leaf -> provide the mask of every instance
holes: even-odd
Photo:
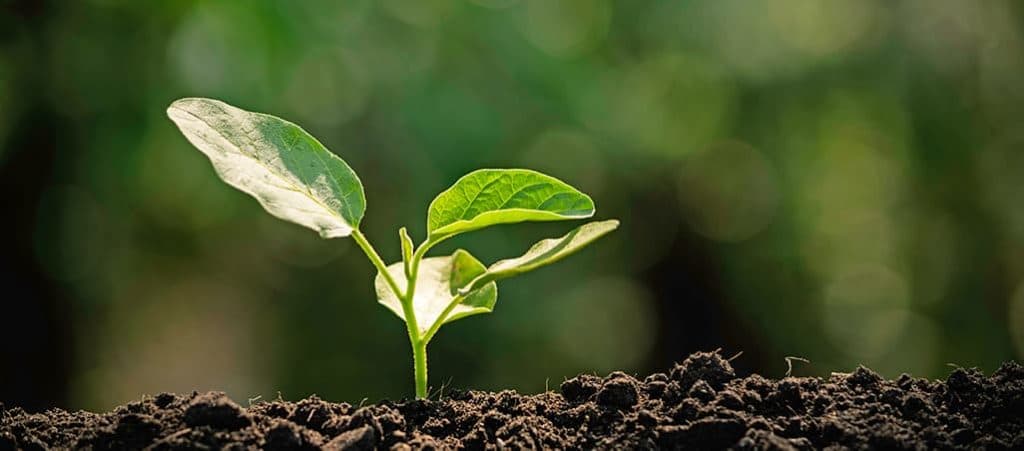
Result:
[[[464,288],[462,292],[469,292],[476,288],[498,280],[521,274],[556,262],[578,251],[592,242],[616,229],[619,225],[619,220],[614,220],[597,221],[584,224],[561,237],[542,240],[533,245],[525,254],[516,258],[501,260],[491,265],[468,286]]]
[[[460,233],[471,231],[492,225],[528,221],[548,221],[587,218],[594,214],[594,204],[591,198],[562,181],[535,171],[520,169],[485,169],[472,172],[461,178],[451,187],[437,196],[430,205],[428,213],[428,237],[435,241]]]
[[[486,270],[485,266],[465,250],[458,250],[450,256],[425,258],[420,262],[413,301],[413,307],[421,334],[427,331],[459,294],[459,289],[467,285]],[[456,305],[446,316],[445,323],[468,316],[492,311],[497,298],[497,289],[495,284],[481,284],[481,288],[472,292]],[[400,300],[392,291],[382,275],[378,273],[375,282],[378,301],[405,321],[405,316]],[[395,280],[400,290],[406,291],[408,283],[404,273],[403,263],[399,262],[388,266],[387,270]]]
[[[230,185],[256,198],[266,211],[274,216],[315,230],[324,238],[348,236],[359,225],[365,210],[365,195],[359,178],[344,161],[329,151],[317,140],[295,124],[270,115],[249,112],[212,99],[186,98],[172,102],[166,113],[190,142],[209,158],[220,178]]]

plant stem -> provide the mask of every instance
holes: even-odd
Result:
[[[452,299],[441,314],[430,327],[423,335],[421,340],[425,343],[429,343],[429,342],[440,327],[449,314],[457,305],[461,303],[465,296],[461,294],[459,294]]]
[[[428,385],[427,362],[427,357],[426,350],[427,344],[426,340],[419,340],[413,342],[414,358],[414,374],[417,399],[425,399],[428,394],[427,389]]]
[[[410,339],[414,354],[414,375],[416,390],[416,397],[422,399],[427,398],[428,381],[426,348],[429,341],[426,334],[421,335],[417,326],[410,326]],[[413,302],[418,275],[419,265],[426,252],[438,241],[431,241],[428,237],[415,251],[411,259],[406,296],[402,298],[403,308],[407,303],[411,307]],[[412,327],[417,327],[414,334]]]
[[[392,291],[401,302],[410,343],[413,350],[414,364],[414,376],[416,397],[422,399],[427,397],[428,393],[427,359],[426,348],[429,341],[440,326],[444,318],[461,299],[461,295],[456,297],[456,302],[452,302],[436,322],[431,327],[426,333],[420,334],[413,304],[419,264],[427,251],[436,244],[445,238],[434,240],[428,239],[416,249],[410,261],[405,263],[407,283],[404,292],[399,287],[396,281],[388,271],[386,265],[379,255],[359,229],[353,229],[352,237],[384,278]]]
[[[420,262],[428,249],[433,246],[433,243],[428,239],[419,246],[415,251],[411,259],[411,265],[410,275],[408,279],[407,289],[410,300],[413,296],[411,295],[414,293],[418,274],[418,269]]]
[[[397,297],[402,298],[404,297],[396,282],[387,269],[386,265],[373,247],[359,229],[353,229],[352,236],[355,241],[364,252],[378,271],[385,279],[389,286]]]
[[[426,398],[427,391],[426,343],[421,339],[414,309],[412,304],[414,296],[416,274],[414,271],[408,281],[405,294],[399,288],[395,280],[387,270],[386,265],[376,251],[363,234],[356,228],[352,234],[353,238],[385,279],[393,292],[401,301],[405,321],[410,342],[413,349],[414,359],[414,375],[417,398]],[[414,258],[414,267],[418,267],[418,259]]]

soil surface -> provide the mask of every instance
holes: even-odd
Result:
[[[945,381],[932,381],[906,376],[890,381],[863,367],[850,374],[836,374],[828,378],[788,377],[776,381],[756,375],[738,378],[730,364],[717,353],[697,353],[676,366],[667,374],[657,373],[642,379],[618,372],[602,377],[582,375],[564,382],[559,391],[526,396],[513,392],[458,392],[439,401],[386,402],[360,407],[310,397],[299,402],[271,401],[241,407],[221,393],[162,394],[131,403],[104,414],[51,410],[37,415],[0,405],[0,450],[62,448],[121,449],[232,449],[255,448],[282,450],[347,449],[489,449],[502,448],[585,449],[632,448],[655,449],[819,449],[823,448],[922,449],[1024,449],[1024,366],[1008,362],[987,378],[978,370],[955,369]]]

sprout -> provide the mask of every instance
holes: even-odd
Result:
[[[497,281],[536,269],[564,258],[618,227],[618,220],[589,222],[558,238],[541,240],[520,256],[486,266],[468,252],[460,249],[448,256],[426,257],[427,252],[435,245],[456,235],[494,225],[533,221],[551,221],[590,218],[596,212],[591,198],[565,183],[542,173],[523,169],[482,169],[467,174],[433,200],[427,214],[427,238],[416,247],[403,226],[399,231],[403,260],[388,266],[359,229],[366,207],[364,189],[356,173],[343,161],[297,125],[270,115],[249,112],[212,99],[186,98],[173,102],[166,112],[189,141],[210,159],[218,176],[228,184],[256,198],[269,214],[317,231],[323,239],[351,236],[378,270],[375,285],[378,301],[404,321],[413,350],[416,396],[423,399],[427,394],[427,370],[426,347],[442,325],[469,316],[492,311],[497,299]]]

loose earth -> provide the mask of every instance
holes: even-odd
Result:
[[[378,449],[486,449],[509,448],[558,449],[847,449],[1024,449],[1024,366],[1007,362],[989,377],[970,369],[955,369],[945,381],[930,381],[905,375],[890,381],[865,368],[827,378],[791,377],[774,380],[755,375],[738,378],[729,362],[716,353],[696,353],[666,374],[656,373],[641,380],[617,371],[605,377],[582,375],[563,382],[559,392],[525,395],[514,392],[459,392],[436,401],[383,402],[362,407],[324,401],[314,396],[297,402],[278,400],[241,407],[221,393],[161,394],[116,408],[110,413],[70,412],[57,409],[35,414],[0,405],[0,450],[65,448],[174,450],[179,449],[361,450]]]

